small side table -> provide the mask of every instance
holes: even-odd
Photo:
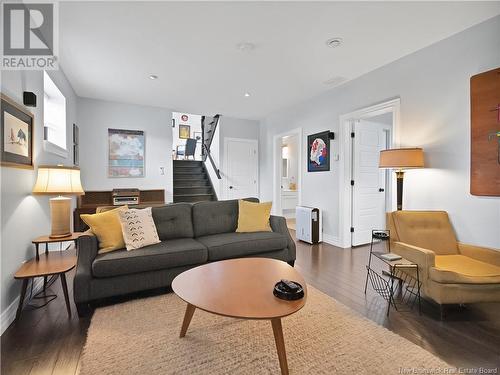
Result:
[[[21,291],[20,299],[16,315],[16,320],[18,320],[22,311],[29,280],[38,277],[44,277],[44,290],[46,287],[48,276],[56,275],[60,277],[68,314],[71,318],[71,310],[65,274],[76,266],[77,257],[71,250],[68,254],[66,251],[52,252],[49,256],[48,243],[66,242],[73,241],[76,249],[76,240],[83,234],[77,231],[69,236],[55,239],[48,236],[44,236],[36,238],[32,242],[35,246],[36,256],[23,264],[15,274],[13,278],[23,280]],[[39,249],[40,244],[45,244],[45,253],[40,258]]]

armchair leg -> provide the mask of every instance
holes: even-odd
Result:
[[[76,303],[77,312],[79,317],[82,318],[90,314],[91,310],[90,305],[87,303]]]
[[[287,262],[290,266],[294,267],[295,260],[293,260],[288,262]]]

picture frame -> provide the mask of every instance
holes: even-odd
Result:
[[[308,136],[307,149],[307,164],[308,172],[317,172],[330,171],[330,136],[329,138],[330,131],[323,131],[325,132],[316,133]]]
[[[29,169],[34,169],[33,160],[34,119],[33,114],[1,92],[0,97],[1,102],[0,106],[1,112],[0,126],[1,162],[1,166]]]
[[[75,166],[79,166],[79,127],[75,124],[73,124],[73,163]]]
[[[186,139],[190,138],[190,126],[188,125],[179,124],[179,138],[182,139]]]
[[[145,135],[144,131],[140,130],[114,129],[108,128],[108,178],[138,178],[145,177]]]

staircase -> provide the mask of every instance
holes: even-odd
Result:
[[[173,160],[173,178],[174,194],[173,199],[174,203],[179,202],[193,202],[218,200],[205,167],[204,162],[191,160]]]

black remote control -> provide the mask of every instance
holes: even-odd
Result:
[[[286,289],[288,292],[293,293],[297,293],[300,289],[300,287],[293,282],[285,279],[282,279],[281,282],[285,290]]]

